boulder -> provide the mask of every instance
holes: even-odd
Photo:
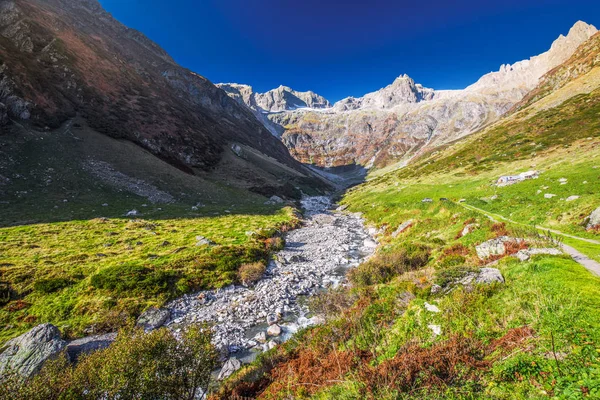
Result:
[[[45,362],[49,359],[58,355],[66,347],[67,342],[62,340],[58,328],[51,324],[47,323],[35,327],[29,331],[20,336],[10,340],[2,347],[2,353],[0,353],[0,376],[8,372],[14,372],[26,377],[30,377],[39,371]]]
[[[268,314],[266,320],[268,325],[273,325],[277,323],[279,319],[277,315],[275,314]]]
[[[477,255],[482,260],[491,257],[489,256],[504,255],[506,252],[505,243],[509,242],[513,242],[522,243],[523,239],[512,238],[507,236],[502,236],[497,238],[489,240],[476,246]]]
[[[83,354],[87,354],[95,351],[104,349],[110,346],[115,340],[117,336],[117,333],[109,333],[102,335],[90,336],[72,341],[67,344],[66,348],[69,359],[73,362],[77,362],[78,358]]]
[[[573,196],[569,196],[565,201],[569,202],[574,201],[580,198],[580,196],[574,195]]]
[[[593,229],[600,228],[600,207],[599,207],[591,213],[588,219],[587,229]]]
[[[428,327],[432,332],[435,335],[433,336],[438,336],[442,334],[442,330],[440,325],[429,324]]]
[[[273,195],[263,204],[268,205],[273,205],[280,204],[284,203],[284,201],[281,197],[274,195]]]
[[[267,334],[270,336],[275,337],[280,335],[282,330],[280,326],[276,324],[274,324],[270,326],[269,327],[267,330]]]
[[[427,311],[435,313],[439,313],[440,311],[440,309],[435,305],[431,304],[427,302],[425,302],[424,306]]]
[[[136,325],[142,328],[146,331],[151,331],[156,329],[164,325],[170,317],[170,312],[168,309],[152,307],[142,313],[137,320]]]
[[[503,276],[499,270],[495,268],[481,268],[478,275],[475,279],[475,283],[480,284],[490,284],[496,282],[504,283],[505,281]]]
[[[241,368],[241,363],[238,359],[234,358],[229,358],[231,359],[227,360],[221,369],[218,375],[217,379],[220,381],[225,379],[232,375],[235,372]]]
[[[209,239],[204,237],[204,236],[199,235],[197,236],[196,237],[196,246],[211,246],[215,245],[215,242],[214,242]]]
[[[556,195],[555,194],[547,193],[545,195],[544,193],[544,198],[549,199],[554,198],[552,197],[556,197]]]
[[[463,229],[461,233],[461,237],[467,235],[476,229],[479,228],[479,224],[473,223],[469,224],[467,224]]]
[[[256,335],[255,334],[254,340],[258,342],[259,343],[263,343],[263,344],[267,342],[267,336],[265,332],[261,332]]]
[[[136,210],[134,209],[129,211],[124,215],[127,216],[136,216],[140,213]]]
[[[392,233],[392,237],[394,237],[394,238],[408,229],[414,224],[414,221],[412,219],[404,222],[398,227],[396,231]]]
[[[363,241],[363,246],[366,248],[375,248],[377,247],[377,243],[373,240],[369,238],[368,238]]]
[[[521,261],[526,261],[530,259],[532,255],[540,254],[553,255],[561,255],[563,254],[561,250],[554,248],[534,248],[530,249],[521,250],[514,255]]]

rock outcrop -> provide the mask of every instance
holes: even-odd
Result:
[[[139,316],[136,324],[140,327],[147,331],[151,331],[157,329],[162,326],[167,322],[171,315],[168,309],[161,308],[151,307]]]
[[[55,356],[66,348],[67,342],[61,339],[60,331],[54,325],[46,323],[35,327],[28,332],[20,336],[10,340],[1,348],[0,359],[0,375],[8,373],[17,373],[24,377],[29,377],[39,371],[47,360]]]
[[[66,347],[67,354],[71,362],[77,362],[81,355],[92,353],[92,352],[104,349],[108,347],[116,340],[117,334],[115,333],[107,333],[109,334],[91,336],[71,341]]]
[[[586,228],[589,230],[593,229],[597,229],[600,228],[600,207],[599,207],[593,211],[589,216]]]

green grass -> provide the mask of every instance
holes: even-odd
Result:
[[[339,311],[330,315],[328,323],[302,333],[298,339],[267,355],[237,374],[219,393],[223,399],[236,388],[260,387],[264,398],[296,398],[343,399],[366,398],[396,399],[413,398],[449,399],[600,398],[600,279],[567,256],[536,256],[526,263],[508,256],[497,263],[507,282],[468,288],[447,286],[486,263],[476,257],[475,246],[491,238],[506,234],[525,238],[531,247],[553,245],[539,234],[542,226],[583,238],[600,240],[598,233],[585,231],[585,218],[600,205],[600,90],[574,97],[558,107],[534,113],[525,110],[459,142],[422,156],[404,169],[381,174],[375,172],[367,182],[348,191],[342,200],[350,211],[361,212],[370,224],[385,228],[378,255],[349,276],[355,285],[350,291],[359,299],[341,315]],[[540,178],[501,188],[493,185],[501,175],[511,175],[533,169],[540,171]],[[393,257],[410,248],[428,249],[430,259],[423,268],[413,270],[404,257]],[[562,236],[563,241],[598,260],[600,246]],[[319,365],[330,365],[340,373],[323,382]],[[468,364],[472,353],[461,352],[460,343],[474,344],[477,362]],[[411,219],[413,226],[395,237],[391,236],[400,224]],[[488,214],[502,216],[514,221],[501,224],[488,219]],[[476,230],[464,236],[459,235],[466,224],[478,224]],[[437,304],[441,313],[427,312],[424,302]],[[445,286],[440,294],[431,293],[433,283]],[[442,335],[434,336],[428,324],[441,327]],[[567,196],[580,195],[578,200],[566,202]],[[485,212],[463,206],[461,200]],[[410,384],[397,388],[408,376]],[[334,363],[343,354],[344,365]],[[433,198],[433,203],[422,203],[423,198]],[[545,193],[557,195],[551,199],[544,198]]]
[[[121,313],[134,316],[150,305],[160,304],[173,297],[192,290],[222,287],[237,281],[237,269],[242,263],[263,260],[269,255],[262,239],[284,225],[294,223],[295,218],[290,208],[279,209],[267,208],[260,213],[162,219],[135,219],[113,218],[37,224],[0,228],[0,276],[11,288],[13,300],[0,308],[0,341],[16,335],[41,322],[53,322],[71,336],[81,335],[86,327],[93,325],[102,326]],[[216,243],[214,247],[196,245],[196,238],[200,234]],[[249,232],[259,232],[251,237]]]

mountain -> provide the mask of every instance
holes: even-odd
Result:
[[[232,83],[222,83],[215,85],[224,90],[231,98],[235,99],[238,103],[251,109],[259,121],[263,123],[268,130],[275,136],[280,136],[284,130],[279,126],[270,122],[270,121],[265,115],[269,113],[274,113],[306,108],[315,109],[329,108],[332,105],[325,98],[311,91],[303,92],[299,92],[283,85],[264,93],[256,93],[251,86],[247,85]]]
[[[469,90],[489,90],[519,97],[520,90],[539,79],[533,90],[494,123],[452,143],[422,152],[403,168],[373,169],[367,181],[347,192],[340,201],[347,211],[361,213],[381,244],[381,250],[347,274],[351,285],[325,297],[327,306],[315,306],[315,314],[322,313],[324,324],[306,331],[289,346],[283,346],[241,370],[223,384],[214,399],[269,397],[416,399],[568,398],[573,393],[584,399],[598,380],[581,381],[580,376],[594,376],[597,364],[582,362],[577,349],[582,340],[594,350],[600,343],[600,319],[595,311],[600,305],[600,254],[599,250],[600,181],[600,32],[580,45],[567,60],[538,77],[545,67],[536,71],[510,66],[486,76]],[[500,177],[535,170],[534,177],[503,186],[496,184]],[[560,368],[548,350],[562,355]],[[538,302],[541,312],[531,312],[532,304]]]
[[[188,174],[205,179],[228,180],[228,184],[246,187],[279,187],[278,179],[289,179],[291,184],[300,179],[311,179],[312,173],[291,157],[285,146],[266,129],[246,107],[241,106],[205,78],[180,66],[161,48],[138,31],[125,27],[104,10],[97,0],[5,0],[0,3],[0,138],[6,148],[10,147],[13,156],[22,154],[33,143],[29,138],[46,136],[47,141],[59,140],[57,132],[66,132],[79,127],[117,141],[127,141],[139,146],[131,155],[139,156],[143,150]],[[10,175],[19,166],[6,157],[0,163],[0,175]],[[80,158],[81,149],[62,143],[65,158]],[[89,155],[99,157],[103,152],[96,148]],[[237,157],[231,158],[231,147],[238,148]],[[106,140],[95,140],[95,144],[108,145]],[[147,171],[146,178],[152,179],[152,171]],[[280,172],[281,176],[273,175],[274,169]]]
[[[391,85],[359,98],[346,98],[325,109],[304,109],[264,114],[262,120],[268,119],[267,125],[281,134],[282,140],[297,160],[322,166],[337,166],[357,163],[369,167],[375,165],[380,167],[401,160],[408,161],[425,148],[450,142],[477,131],[497,120],[526,96],[528,92],[536,87],[543,75],[565,62],[577,49],[580,45],[597,32],[596,28],[581,21],[574,25],[566,36],[561,35],[545,53],[511,65],[502,65],[499,70],[485,75],[472,85],[462,90],[439,91],[422,86],[406,75],[399,76]]]

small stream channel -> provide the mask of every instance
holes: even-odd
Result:
[[[304,226],[285,234],[286,245],[268,265],[265,275],[253,288],[234,286],[186,295],[171,302],[166,306],[171,312],[171,318],[167,325],[176,331],[187,325],[202,322],[214,324],[214,344],[225,353],[229,353],[244,362],[250,362],[260,353],[287,339],[301,328],[319,323],[319,316],[312,316],[303,299],[342,282],[347,271],[361,263],[375,251],[377,243],[368,233],[360,215],[335,210],[330,197],[304,197],[302,204],[304,211]],[[270,322],[275,322],[281,329],[281,334],[272,337],[266,334]]]

